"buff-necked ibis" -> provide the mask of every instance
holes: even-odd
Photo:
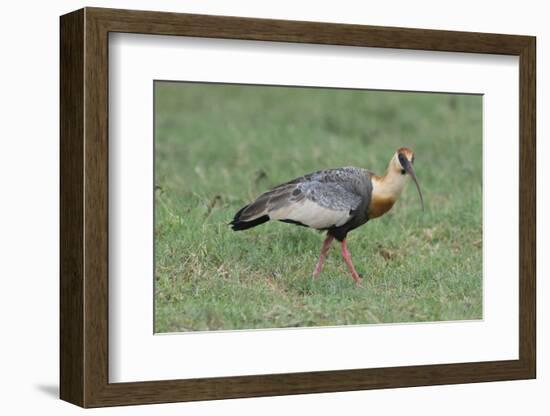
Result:
[[[389,211],[399,197],[409,176],[413,179],[417,187],[422,208],[424,208],[423,198],[413,166],[414,162],[414,154],[409,148],[399,148],[392,157],[385,174],[381,177],[366,169],[354,167],[347,167],[323,170],[308,174],[277,186],[259,196],[256,200],[240,209],[235,215],[230,224],[233,230],[246,230],[271,220],[275,220],[327,231],[326,237],[322,245],[320,256],[312,276],[317,277],[320,273],[331,243],[335,239],[341,242],[342,254],[354,280],[359,285],[361,278],[355,269],[346,242],[348,232]]]

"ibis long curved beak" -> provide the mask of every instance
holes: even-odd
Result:
[[[424,206],[423,197],[413,166],[407,158],[403,158],[402,163],[403,167],[407,173],[411,176],[417,188],[419,194],[420,200],[422,206],[422,210],[424,210]]]

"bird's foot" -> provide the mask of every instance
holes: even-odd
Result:
[[[363,277],[363,276],[357,273],[353,273],[352,276],[355,282],[356,286],[356,287],[360,288],[365,287],[362,285]]]
[[[323,259],[321,258],[317,264],[312,274],[312,277],[314,281],[320,274],[321,274],[323,266]]]

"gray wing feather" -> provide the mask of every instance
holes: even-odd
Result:
[[[272,212],[281,212],[296,205],[302,204],[307,200],[322,208],[337,212],[343,212],[347,214],[356,209],[369,198],[371,194],[364,194],[363,190],[368,190],[365,180],[370,179],[371,173],[364,169],[352,167],[329,169],[311,173],[280,185],[261,195],[241,213],[240,220],[249,221]]]
[[[281,208],[290,203],[298,201],[300,198],[293,198],[292,192],[296,189],[296,184],[289,185],[283,184],[261,195],[241,213],[240,219],[247,221],[254,219],[266,214],[270,210]]]
[[[346,189],[338,183],[332,182],[307,181],[298,184],[297,187],[304,195],[307,199],[320,205],[321,207],[339,211],[346,210],[353,210],[357,208],[361,202],[361,196],[351,191]]]

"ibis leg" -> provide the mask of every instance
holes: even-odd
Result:
[[[322,246],[320,255],[317,264],[313,273],[313,278],[315,278],[321,273],[324,261],[334,237],[328,234],[324,241]]]
[[[351,254],[348,249],[347,244],[345,238],[341,243],[342,249],[342,255],[352,275],[352,276],[358,286],[360,284],[362,279],[361,278],[355,269],[353,263],[352,264]]]

